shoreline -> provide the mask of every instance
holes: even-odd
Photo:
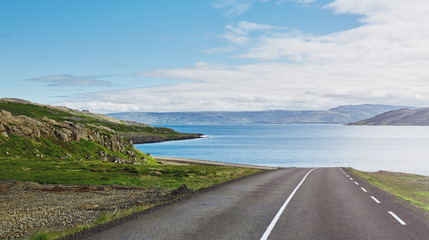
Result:
[[[130,140],[135,144],[141,144],[156,143],[172,141],[188,140],[197,139],[203,138],[203,134],[181,133],[184,135],[175,137],[151,136],[145,136],[133,134],[121,133],[121,137],[122,136]]]
[[[279,167],[275,167],[265,166],[246,164],[231,163],[215,161],[186,158],[171,157],[159,156],[151,156],[154,158],[162,162],[165,162],[170,164],[183,165],[195,164],[202,165],[223,166],[233,167],[244,168],[258,169],[265,170],[272,170],[281,168]]]

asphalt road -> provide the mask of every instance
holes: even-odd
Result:
[[[429,224],[424,214],[402,203],[398,203],[397,199],[379,190],[361,183],[353,177],[339,168],[319,168],[315,169],[292,168],[271,171],[245,178],[157,209],[136,215],[124,221],[87,231],[75,237],[79,239],[232,239],[327,239],[331,240],[340,239],[429,239]]]

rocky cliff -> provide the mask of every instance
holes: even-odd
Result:
[[[117,132],[107,127],[103,126],[90,125],[91,128],[83,126],[82,124],[65,121],[60,122],[46,117],[39,119],[30,118],[24,115],[14,116],[9,112],[4,110],[0,110],[0,134],[8,138],[12,134],[26,138],[35,139],[40,137],[57,139],[64,142],[84,140],[91,140],[114,152],[118,151],[125,154],[126,149],[134,144],[130,141],[124,141],[123,137],[119,136]]]

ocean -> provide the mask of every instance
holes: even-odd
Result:
[[[180,132],[199,133],[205,134],[205,138],[189,140],[144,144],[137,144],[136,148],[144,152],[157,156],[166,156],[248,164],[285,167],[351,167],[364,171],[377,171],[381,170],[419,174],[429,176],[429,127],[411,126],[357,126],[335,125],[170,125],[165,127],[170,127]]]

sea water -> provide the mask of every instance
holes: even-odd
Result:
[[[420,174],[429,176],[429,127],[411,126],[357,126],[335,125],[182,125],[166,126],[170,127],[180,132],[201,133],[206,137],[199,139],[135,145],[139,150],[158,156],[166,156],[207,160],[236,163],[286,167],[351,167],[365,171],[375,171],[382,170]]]

